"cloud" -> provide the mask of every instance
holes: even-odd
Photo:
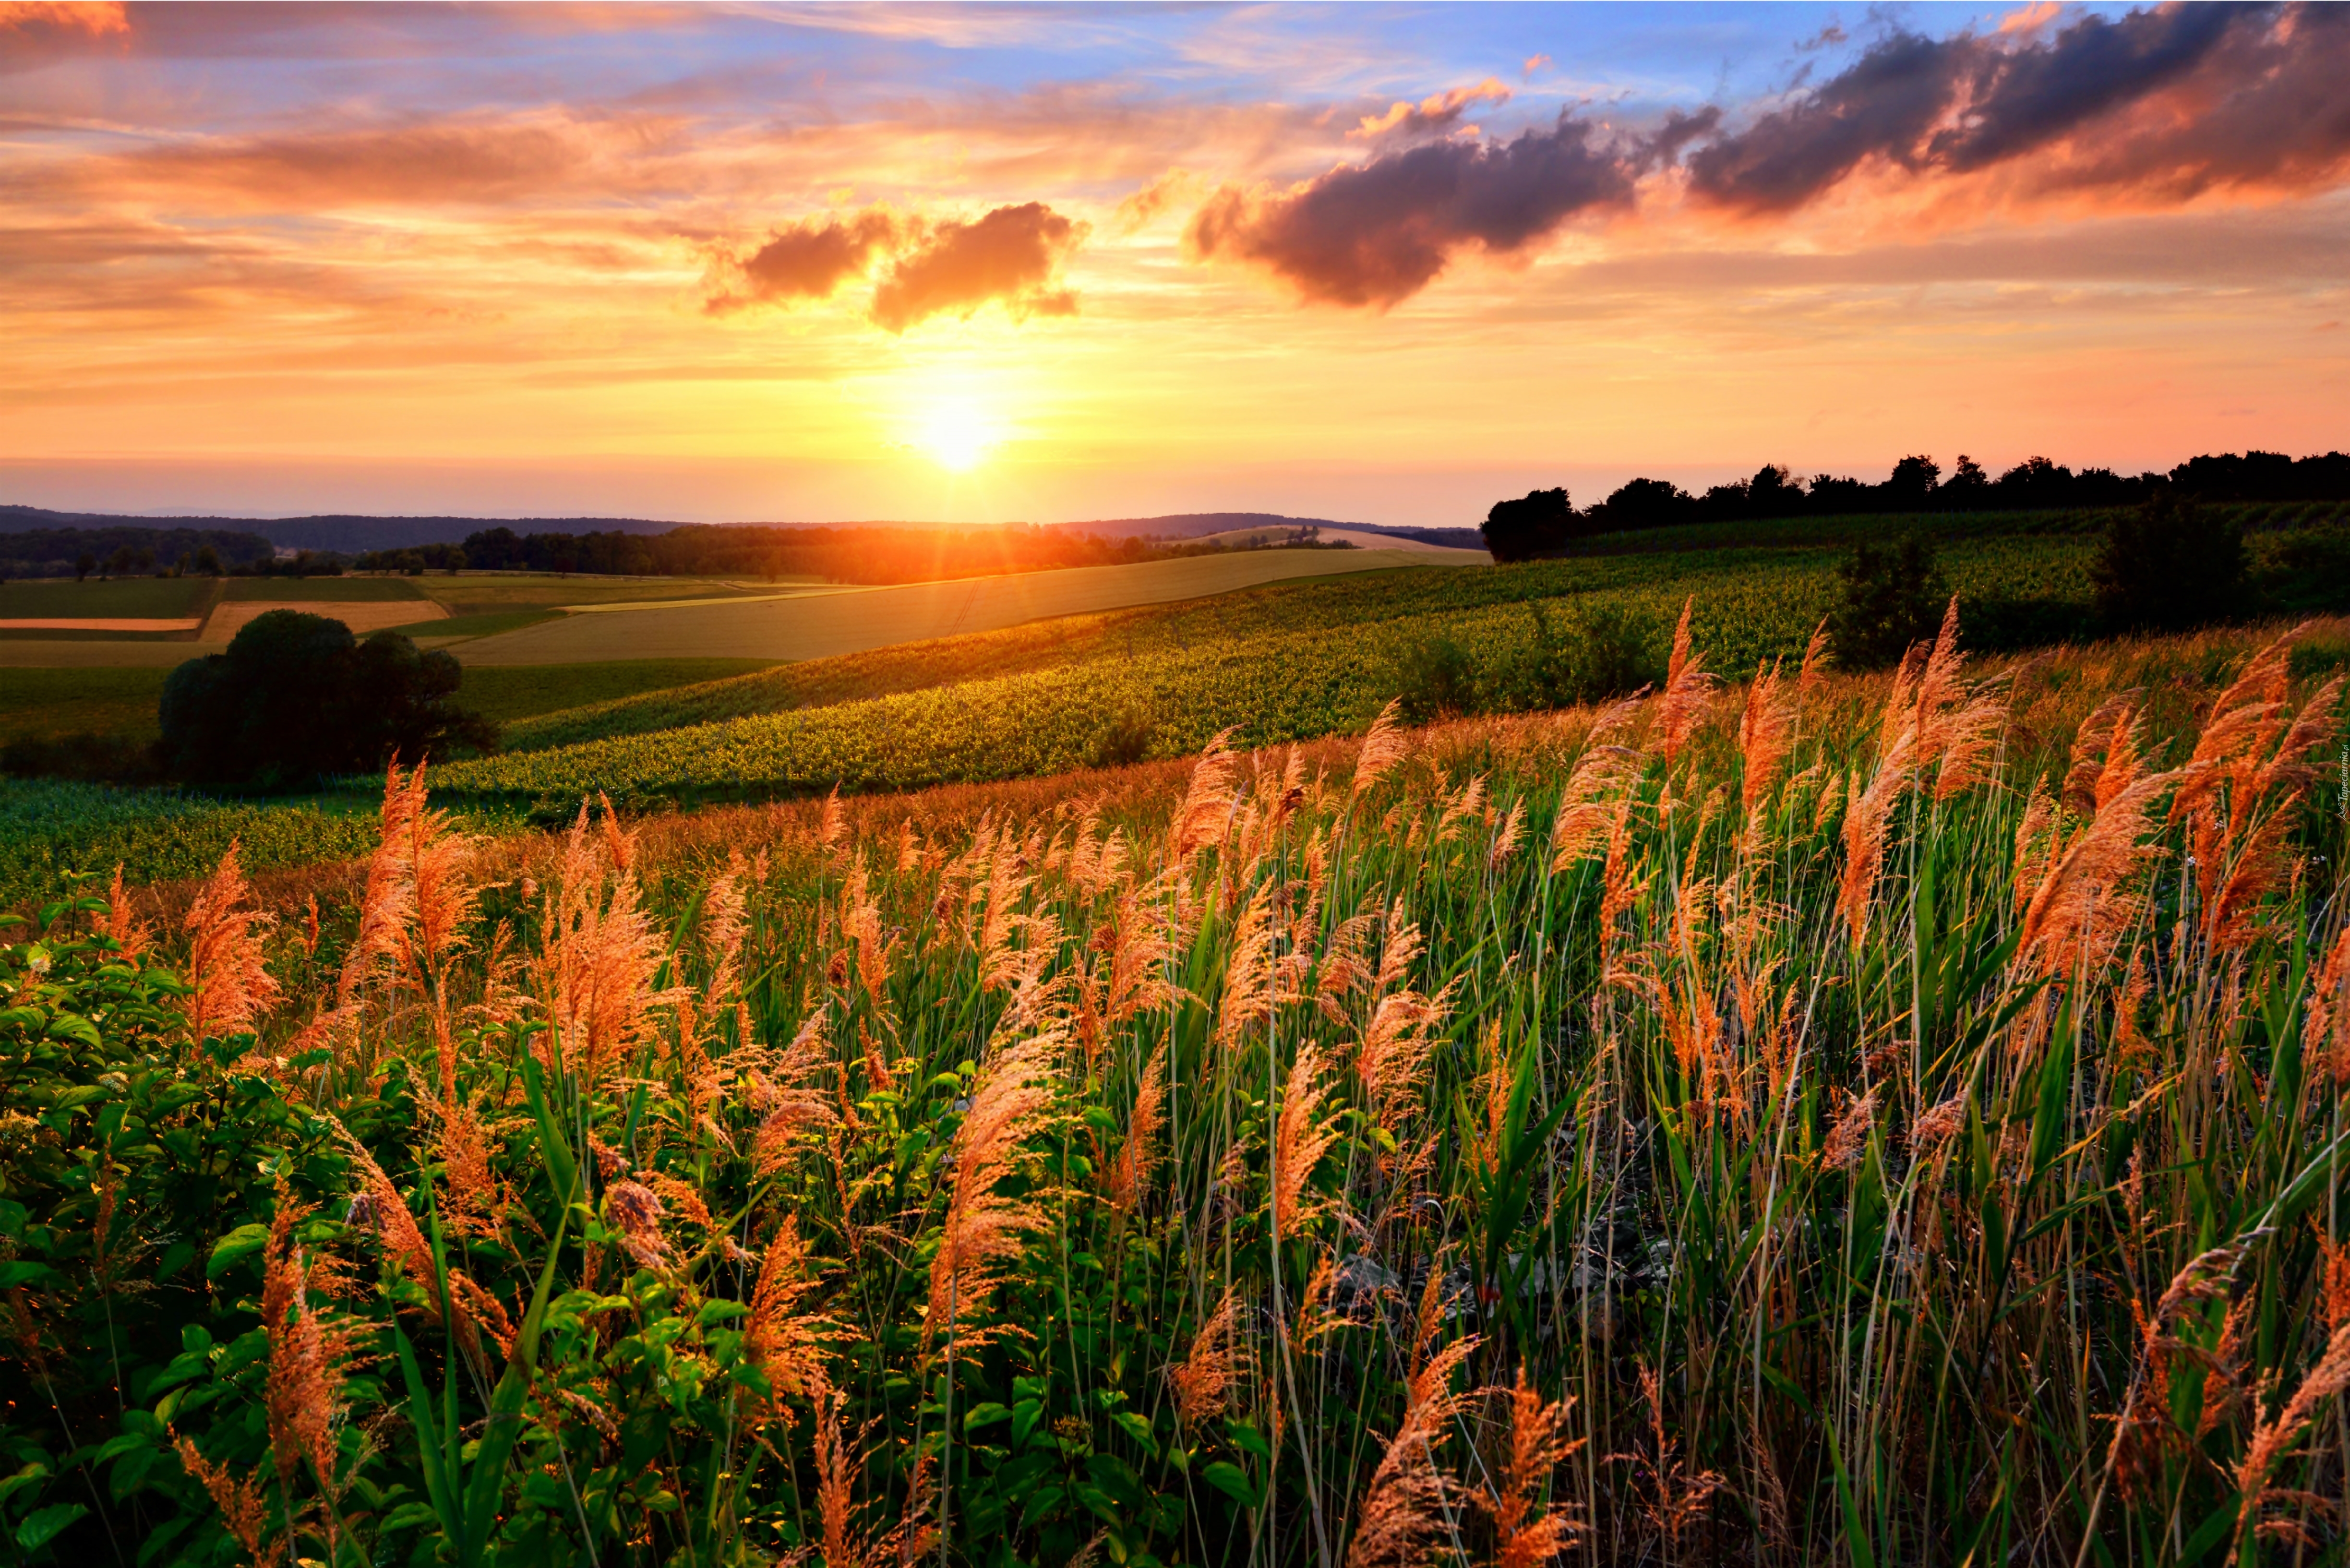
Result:
[[[39,28],[87,33],[94,37],[129,33],[130,27],[125,6],[120,0],[0,0],[0,31]]]
[[[828,297],[848,278],[867,273],[876,257],[898,244],[904,228],[889,212],[877,208],[847,219],[837,216],[786,224],[773,230],[767,241],[752,253],[733,262],[732,271],[741,279],[741,291],[726,290],[708,298],[704,308],[716,315],[754,305]]]
[[[1898,30],[1880,39],[1843,72],[1689,157],[1690,190],[1699,202],[1753,216],[1794,211],[1868,167],[1892,168],[1919,177],[1968,175],[1999,168],[2021,171],[2021,185],[2036,192],[2103,189],[2178,200],[2216,185],[2305,187],[2338,178],[2350,154],[2350,103],[2340,86],[2350,67],[2350,10],[2298,5],[2171,5],[2111,18],[2089,15],[2043,38],[2046,14],[2019,12],[1992,37],[1966,33],[1938,40]]]
[[[1551,55],[1539,53],[1525,58],[1523,67],[1523,76],[1530,80],[1539,70],[1554,64]]]
[[[1342,166],[1280,193],[1224,186],[1196,213],[1186,234],[1191,251],[1198,258],[1229,257],[1260,265],[1293,285],[1305,300],[1386,309],[1426,287],[1464,249],[1507,256],[1522,254],[1578,213],[1627,205],[1633,190],[1632,170],[1616,152],[1593,146],[1593,126],[1564,113],[1552,129],[1528,130],[1507,142],[1439,141],[1388,154],[1362,165]]]
[[[1014,317],[1075,315],[1077,306],[1075,293],[1056,286],[1061,265],[1084,239],[1087,227],[1034,202],[996,208],[975,221],[940,223],[895,262],[874,293],[870,313],[875,323],[896,334],[933,315],[953,313],[967,317],[990,302],[999,302]]]
[[[1397,101],[1382,115],[1362,117],[1356,129],[1347,133],[1349,140],[1376,140],[1390,135],[1409,136],[1447,133],[1455,128],[1471,107],[1481,102],[1505,104],[1513,96],[1511,89],[1490,76],[1479,83],[1429,97],[1416,105],[1407,101]]]

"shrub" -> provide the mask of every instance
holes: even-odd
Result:
[[[1532,492],[1521,499],[1498,501],[1491,509],[1482,529],[1488,551],[1498,563],[1528,561],[1564,545],[1574,531],[1575,514],[1567,491],[1563,487]]]
[[[1913,532],[1893,545],[1863,541],[1837,571],[1841,597],[1830,618],[1830,635],[1837,658],[1846,664],[1856,668],[1888,664],[1900,659],[1914,643],[1933,637],[1950,597],[1929,535]]]
[[[290,610],[271,610],[258,617],[240,631],[224,653],[182,663],[167,680],[160,705],[161,760],[171,775],[193,783],[282,786],[378,768],[394,758],[409,763],[460,746],[486,750],[496,744],[494,723],[448,701],[462,682],[462,669],[446,651],[421,652],[402,634],[382,630],[359,642],[340,621]]]
[[[1475,667],[1467,650],[1450,635],[1437,633],[1421,639],[1407,646],[1401,659],[1401,676],[1398,692],[1405,718],[1414,723],[1470,713],[1479,706]]]
[[[1613,604],[1588,602],[1568,603],[1557,623],[1543,601],[1527,601],[1533,622],[1533,652],[1527,667],[1529,706],[1559,707],[1604,701],[1627,694],[1659,680],[1662,673],[1655,654],[1654,627],[1648,619]]]
[[[2240,524],[2223,512],[2183,499],[2166,488],[2137,507],[2114,513],[2110,518],[2091,571],[2099,617],[2112,628],[2182,629],[2225,618],[2243,608],[2246,557]]]
[[[1155,716],[1146,708],[1131,701],[1118,708],[1106,722],[1095,743],[1091,761],[1096,767],[1129,766],[1146,760],[1157,732]]]

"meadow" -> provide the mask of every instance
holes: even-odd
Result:
[[[2335,1562],[2350,1368],[2350,1214],[2342,1210],[2350,950],[2334,870],[2350,841],[2340,621],[1968,661],[1960,619],[1897,673],[1839,674],[1811,648],[1742,684],[1700,604],[1655,693],[1612,706],[1235,748],[1059,778],[624,818],[586,807],[567,832],[468,835],[409,776],[386,780],[366,857],[338,874],[251,884],[233,857],[203,881],[146,892],[89,882],[0,949],[0,1277],[12,1313],[0,1523],[29,1564],[128,1550],[146,1563],[1276,1564]]]

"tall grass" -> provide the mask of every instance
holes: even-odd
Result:
[[[1663,690],[1617,708],[1243,756],[1218,745],[1139,794],[810,803],[636,828],[594,808],[555,839],[469,843],[395,774],[359,910],[265,928],[226,867],[181,919],[193,985],[120,951],[136,929],[120,892],[6,951],[5,1172],[16,1400],[0,1430],[27,1476],[0,1504],[44,1552],[148,1539],[147,1561],[1170,1563],[1666,1562],[2041,1563],[2338,1560],[2350,1320],[2342,1097],[2350,1079],[2350,939],[2334,895],[2346,802],[2334,683],[2294,678],[2289,647],[2213,635],[1969,672],[1954,631],[1887,679],[1788,666],[1721,691],[1684,626]],[[189,1023],[268,1009],[257,1035],[192,1038]],[[115,1292],[131,1212],[148,1291]]]

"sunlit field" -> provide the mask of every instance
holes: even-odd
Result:
[[[2346,1452],[2327,1397],[2350,1380],[2350,1270],[2337,1179],[2350,1062],[2350,941],[2334,896],[2345,816],[2334,628],[2137,642],[1970,666],[1954,625],[1893,676],[1854,676],[1803,657],[1728,687],[1685,635],[1659,691],[1608,708],[1407,729],[1046,780],[623,820],[590,803],[567,833],[470,836],[395,772],[352,869],[248,883],[232,854],[203,881],[142,895],[90,882],[5,949],[0,1164],[13,1345],[8,1526],[78,1553],[138,1540],[148,1562],[1059,1563],[1767,1562],[2320,1562]]]

